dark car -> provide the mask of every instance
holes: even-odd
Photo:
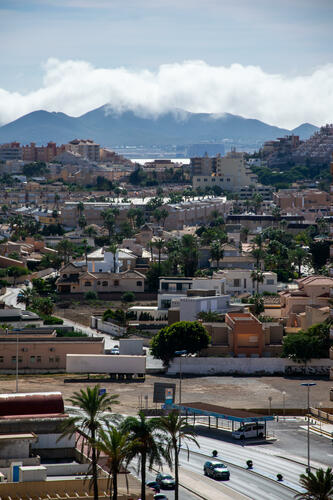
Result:
[[[146,485],[157,493],[161,492],[160,491],[160,487],[159,484],[155,481],[150,481],[146,483]]]
[[[167,498],[164,494],[157,493],[159,494],[154,495],[154,500],[168,500],[168,496]]]
[[[220,462],[216,461],[207,461],[204,465],[204,474],[215,479],[228,480],[229,480],[230,476],[230,473],[226,465]]]
[[[170,489],[170,490],[175,488],[175,482],[174,478],[170,475],[159,473],[156,477],[156,481],[162,489]]]

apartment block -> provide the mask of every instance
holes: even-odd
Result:
[[[100,161],[100,145],[96,143],[90,139],[75,139],[71,141],[66,145],[66,150],[67,150],[80,155],[81,157],[90,161],[96,162]]]
[[[16,142],[10,142],[12,143],[2,144],[0,146],[0,161],[7,162],[5,161],[20,160],[22,159],[22,151],[20,145],[20,143]]]
[[[208,166],[209,164],[211,169],[210,174],[193,175],[192,179],[193,187],[194,188],[202,187],[201,188],[217,186],[229,191],[238,192],[242,187],[255,186],[258,182],[258,178],[247,165],[245,160],[244,153],[232,151],[223,157],[219,156],[213,159],[205,158],[206,163],[201,167],[201,172],[208,170]],[[192,172],[199,171],[199,166],[195,163],[192,168]]]
[[[303,190],[289,189],[283,189],[273,194],[273,201],[281,210],[286,211],[295,209],[310,210],[318,209],[319,210],[323,208],[326,210],[328,206],[330,200],[330,196],[327,192],[316,189],[307,189]]]

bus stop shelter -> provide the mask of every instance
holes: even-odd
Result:
[[[235,430],[235,422],[239,425],[247,423],[264,423],[265,428],[264,432],[265,438],[267,432],[266,425],[268,421],[274,421],[274,416],[263,415],[240,409],[233,409],[216,405],[198,402],[191,403],[186,403],[179,405],[173,403],[171,407],[179,411],[183,414],[185,413],[186,417],[192,416],[194,420],[193,422],[194,426],[196,422],[196,417],[203,416],[208,417],[208,427],[220,428],[218,426],[219,419],[231,422],[232,427],[231,431]],[[211,418],[216,418],[214,427],[211,422]]]

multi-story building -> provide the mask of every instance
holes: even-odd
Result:
[[[326,211],[330,198],[328,193],[315,188],[313,189],[306,189],[302,190],[290,189],[283,189],[278,191],[273,194],[273,201],[281,210],[286,211],[296,209],[303,209],[301,210],[317,209],[318,210],[325,209]]]
[[[205,157],[201,159],[193,159],[192,170],[193,175],[192,178],[193,188],[203,188],[217,186],[227,191],[238,192],[243,188],[247,188],[253,191],[258,191],[258,176],[252,172],[250,168],[246,163],[244,153],[238,152],[233,150],[223,157],[219,156],[212,158]],[[207,174],[203,173],[207,170]],[[200,171],[200,174],[195,173]]]
[[[66,145],[66,150],[71,151],[78,154],[82,157],[90,161],[96,162],[100,162],[100,145],[89,139],[84,140],[84,139],[75,139],[71,141]]]
[[[65,146],[57,146],[55,142],[50,142],[45,146],[36,146],[36,144],[32,142],[30,145],[22,146],[22,159],[27,162],[50,162],[59,154],[65,150]]]
[[[333,277],[317,276],[311,276],[298,280],[299,287],[296,290],[284,291],[280,293],[281,303],[281,317],[286,319],[287,323],[287,326],[299,326],[298,315],[306,311],[306,307],[309,306],[317,308],[321,308],[329,305],[330,295],[330,290],[333,286]]]
[[[22,151],[20,145],[20,143],[16,142],[10,142],[12,143],[2,144],[0,146],[0,161],[22,160]]]
[[[253,294],[257,289],[257,283],[252,278],[252,271],[245,269],[226,269],[212,276],[214,277],[218,276],[225,279],[225,292],[231,295],[239,295],[245,293]],[[270,271],[262,273],[263,281],[262,283],[258,283],[259,293],[269,292],[270,293],[277,293],[277,274],[273,272]]]

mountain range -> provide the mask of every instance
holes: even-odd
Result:
[[[204,113],[192,113],[180,110],[164,113],[155,117],[149,116],[140,116],[131,111],[127,111],[120,114],[110,111],[107,104],[77,117],[73,117],[60,112],[50,112],[42,110],[32,112],[0,127],[0,143],[16,141],[24,144],[34,142],[40,145],[52,141],[59,144],[66,143],[75,138],[88,138],[93,139],[101,145],[110,147],[123,145],[144,146],[173,144],[177,145],[197,143],[207,141],[220,142],[227,138],[242,144],[255,144],[293,133],[307,140],[319,127],[306,123],[292,130],[276,127],[255,119],[250,119],[227,113],[220,115]]]

